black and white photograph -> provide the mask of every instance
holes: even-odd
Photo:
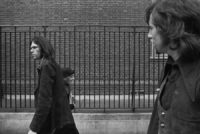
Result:
[[[200,134],[200,0],[0,0],[0,134]]]

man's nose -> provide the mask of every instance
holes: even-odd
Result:
[[[151,36],[149,32],[148,31],[147,37],[150,38],[151,38]]]
[[[152,37],[151,33],[150,32],[149,30],[147,37],[151,39]]]

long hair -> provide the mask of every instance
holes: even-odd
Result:
[[[41,58],[45,58],[47,60],[53,59],[55,55],[55,53],[54,49],[50,43],[47,39],[41,36],[36,36],[30,41],[33,42],[39,46],[40,47],[41,57]]]
[[[146,20],[148,24],[150,16],[151,14],[152,16],[152,21],[161,35],[169,41],[174,43],[170,43],[169,49],[177,50],[181,57],[184,57],[185,60],[195,60],[195,59],[200,57],[200,5],[200,1],[196,0],[159,0],[148,7],[146,13]]]

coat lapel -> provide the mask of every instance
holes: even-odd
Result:
[[[35,95],[38,89],[39,91],[40,78],[41,70],[41,66],[38,66],[37,69],[38,77],[39,75],[37,86],[34,91],[34,93]]]
[[[196,85],[200,75],[200,61],[198,60],[199,61],[187,62],[188,63],[179,62],[179,66],[180,70],[184,83],[186,91],[188,94],[191,100],[194,102],[196,98],[197,92],[198,89],[197,89]]]
[[[181,57],[176,63],[178,66],[180,70],[181,76],[183,80],[183,83],[185,86],[186,91],[189,96],[189,98],[193,101],[195,101],[198,88],[196,87],[198,79],[200,78],[200,60],[193,61],[187,62],[183,60],[182,59]],[[160,83],[161,84],[166,76],[167,76],[168,72],[169,72],[172,61],[172,59],[173,58],[169,57],[164,70],[162,74],[161,80]]]

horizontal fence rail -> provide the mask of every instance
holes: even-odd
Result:
[[[35,36],[43,36],[49,39],[56,51],[56,60],[60,65],[62,67],[70,67],[75,70],[75,79],[72,85],[76,108],[75,107],[75,112],[91,111],[97,112],[98,111],[106,112],[113,111],[124,111],[147,110],[152,109],[156,96],[156,90],[158,83],[158,78],[162,69],[166,59],[166,55],[155,55],[151,45],[147,37],[148,27],[122,26],[40,26],[1,26],[0,29],[0,53],[1,57],[0,62],[0,66],[1,74],[0,79],[1,83],[0,98],[0,107],[1,111],[31,111],[34,107],[34,98],[33,91],[37,84],[37,75],[36,70],[38,62],[33,61],[30,55],[30,41]]]

